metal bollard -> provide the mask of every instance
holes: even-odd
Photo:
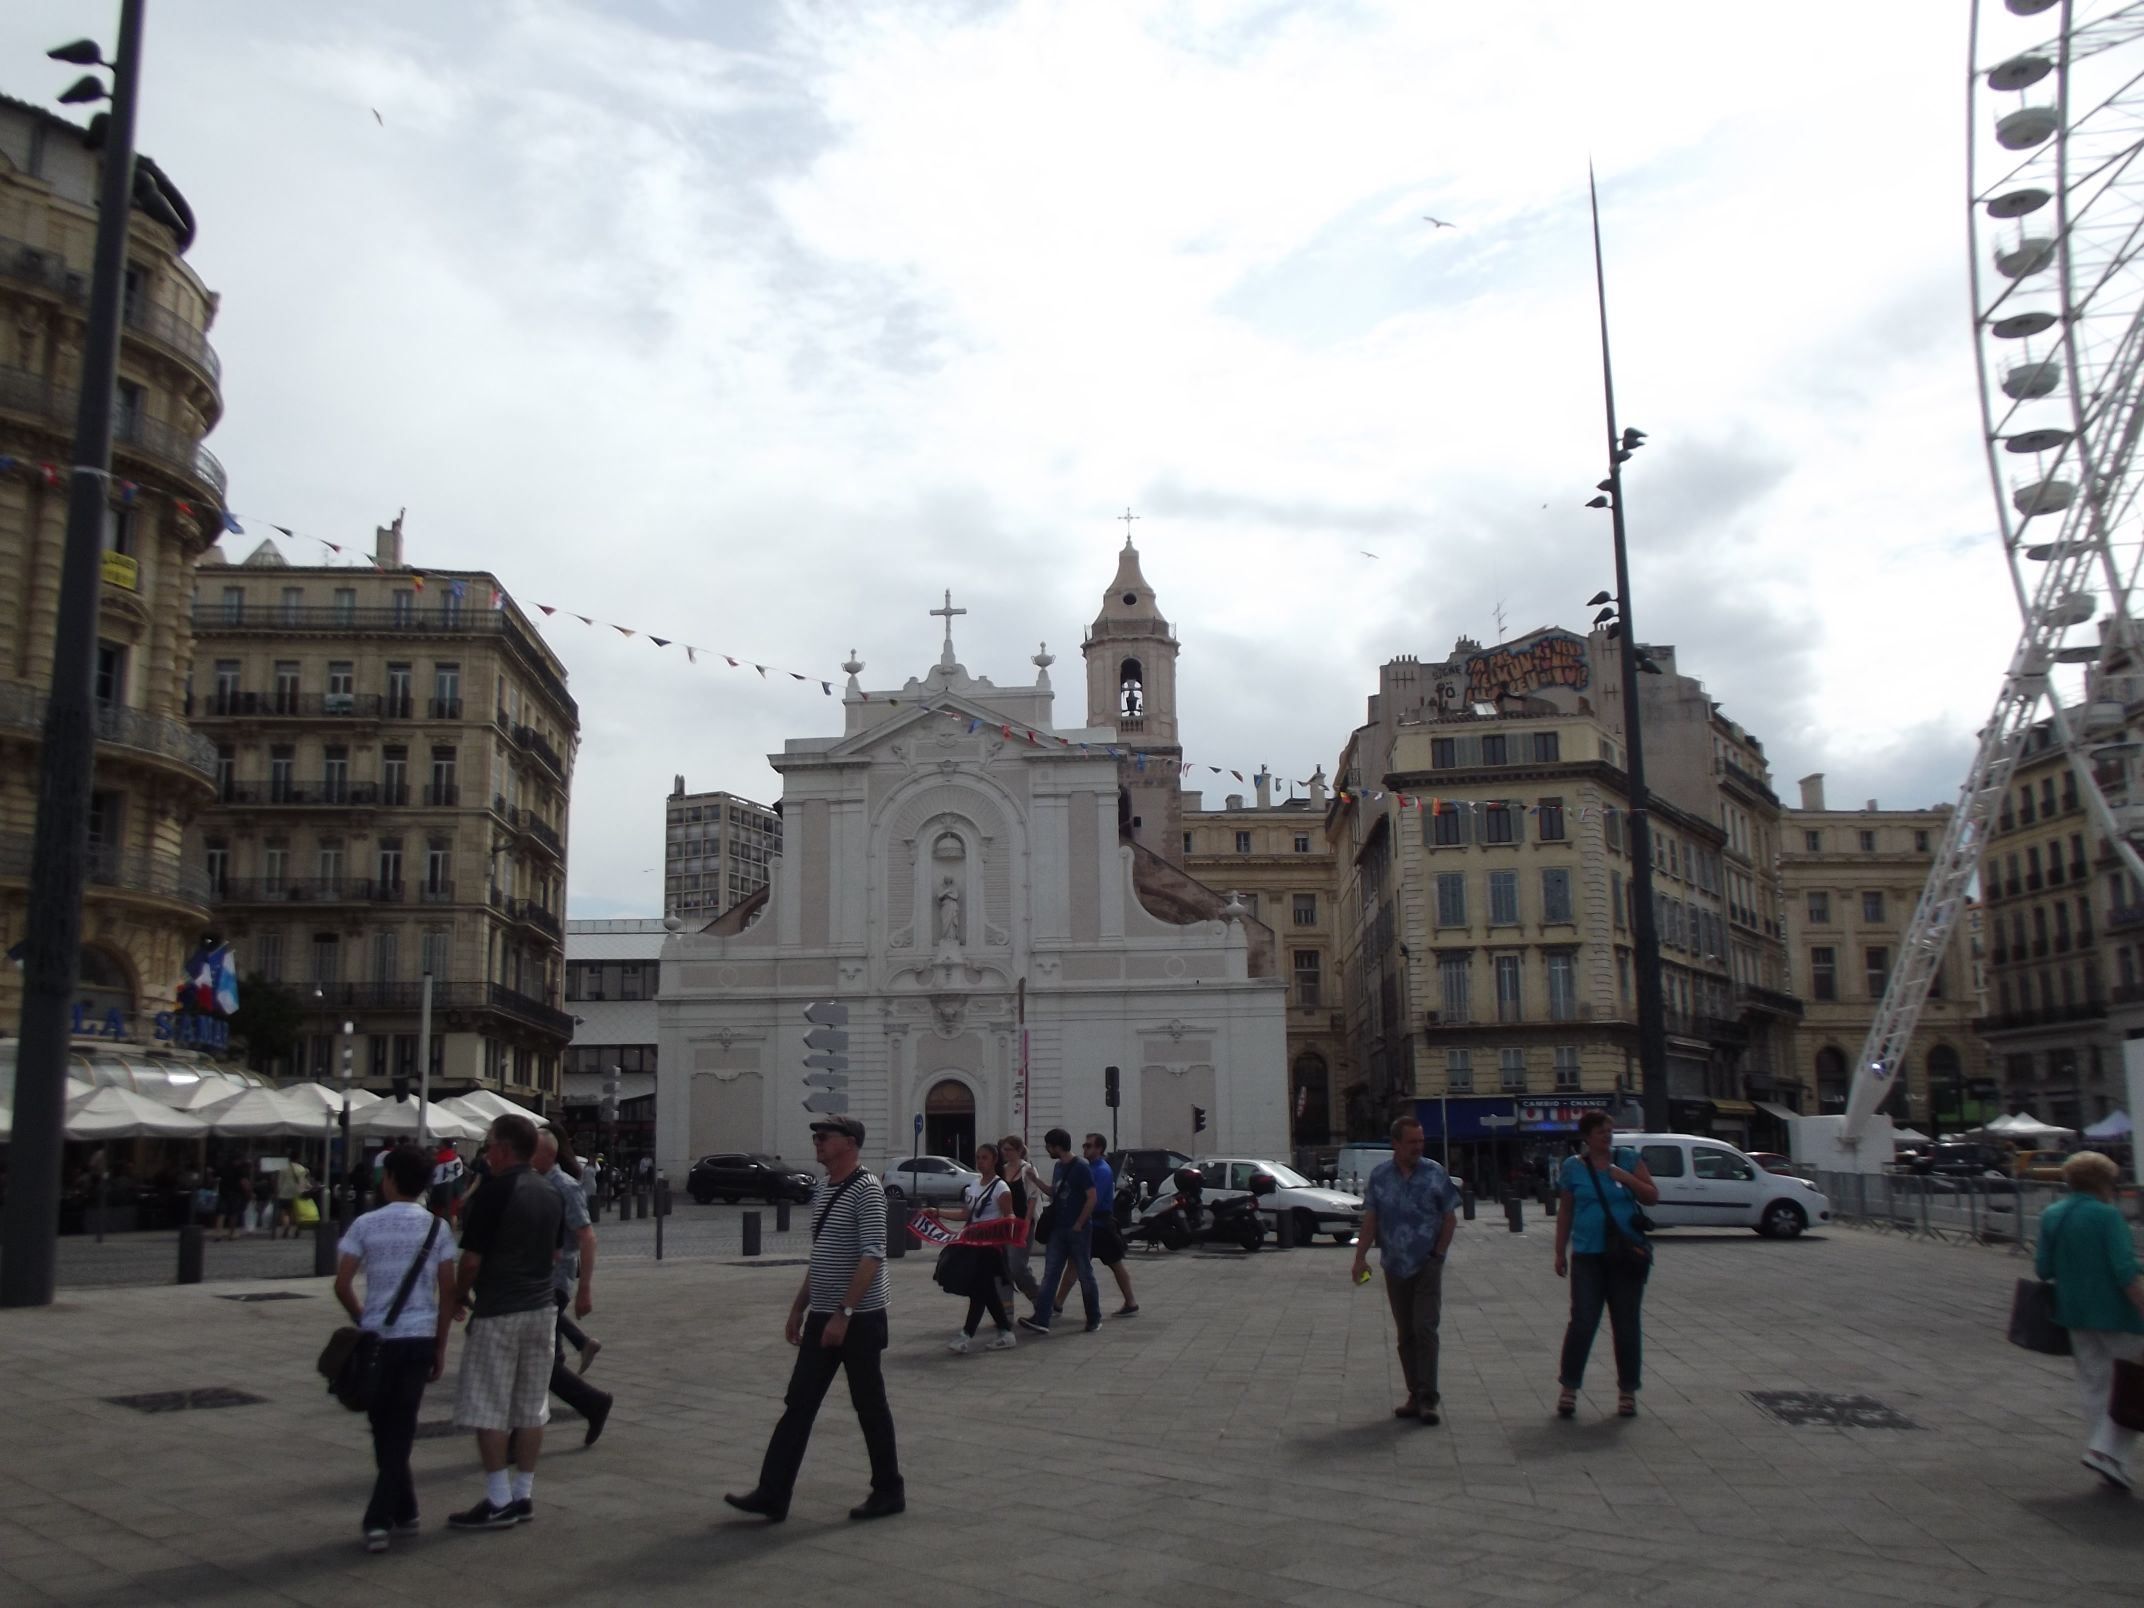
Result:
[[[197,1284],[202,1281],[203,1273],[205,1233],[201,1226],[190,1223],[180,1227],[178,1243],[178,1269],[176,1282],[180,1284]]]
[[[1477,1206],[1475,1192],[1470,1184],[1462,1190],[1462,1212],[1464,1221],[1471,1222],[1476,1219]]]
[[[761,1254],[761,1225],[760,1214],[756,1211],[747,1211],[742,1214],[742,1254],[747,1257],[755,1257]]]
[[[649,1216],[650,1198],[648,1191],[636,1191],[634,1195],[634,1216],[636,1220],[644,1220]]]
[[[787,1233],[790,1229],[791,1203],[785,1196],[775,1203],[775,1227],[777,1233]]]
[[[889,1260],[905,1257],[909,1250],[909,1215],[899,1191],[889,1187],[887,1191],[887,1252]]]
[[[313,1269],[314,1276],[332,1276],[336,1270],[337,1251],[339,1244],[339,1231],[327,1213],[323,1212],[315,1227]],[[182,1239],[182,1265],[184,1255]]]
[[[1505,1202],[1509,1231],[1518,1234],[1524,1230],[1522,1199],[1514,1195],[1506,1198]]]
[[[1293,1248],[1295,1244],[1295,1220],[1293,1211],[1282,1209],[1275,1213],[1275,1249],[1285,1250]]]
[[[664,1252],[664,1220],[669,1214],[670,1201],[667,1183],[659,1173],[655,1186],[655,1260],[662,1261]]]

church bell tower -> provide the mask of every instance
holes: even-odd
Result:
[[[1181,766],[1175,677],[1178,642],[1142,572],[1128,526],[1127,541],[1118,556],[1117,572],[1082,645],[1087,670],[1089,726],[1114,728],[1123,756],[1119,761],[1119,831],[1174,865],[1182,864]]]

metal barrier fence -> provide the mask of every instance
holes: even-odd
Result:
[[[2063,1183],[1993,1177],[1965,1178],[1903,1174],[1841,1173],[1813,1170],[1801,1172],[1829,1196],[1835,1220],[1881,1231],[1964,1243],[2005,1244],[2022,1253],[2036,1248],[2040,1220],[2046,1209],[2068,1192]],[[2118,1200],[2140,1250],[2144,1254],[2144,1203],[2135,1189],[2126,1189]]]

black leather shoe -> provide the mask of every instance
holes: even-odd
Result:
[[[724,1494],[723,1502],[740,1511],[763,1517],[771,1523],[781,1523],[786,1517],[788,1504],[755,1487],[744,1494]]]
[[[901,1491],[883,1492],[874,1490],[864,1503],[850,1510],[849,1515],[850,1520],[867,1520],[896,1515],[905,1512],[905,1493]]]
[[[613,1399],[606,1396],[587,1418],[587,1428],[584,1440],[584,1446],[592,1446],[602,1434],[613,1404]]]

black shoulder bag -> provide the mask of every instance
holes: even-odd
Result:
[[[820,1235],[834,1206],[853,1184],[867,1175],[865,1169],[859,1167],[831,1191],[817,1216],[812,1231],[812,1238],[814,1243]]]
[[[347,1324],[333,1333],[315,1365],[326,1379],[328,1391],[352,1412],[367,1411],[376,1397],[381,1363],[381,1336]],[[393,1328],[412,1293],[420,1272],[427,1266],[440,1226],[440,1218],[434,1216],[418,1255],[404,1275],[382,1325]]]
[[[1651,1261],[1650,1249],[1643,1240],[1631,1237],[1614,1217],[1598,1171],[1591,1166],[1590,1158],[1581,1158],[1591,1179],[1604,1216],[1604,1263],[1612,1271],[1643,1276],[1649,1272]]]
[[[2056,1284],[2047,1280],[2022,1278],[2016,1281],[2007,1335],[2010,1342],[2025,1349],[2052,1356],[2070,1356],[2073,1350],[2070,1334],[2057,1317]],[[2050,1261],[2055,1241],[2050,1240]],[[2061,1229],[2059,1224],[2056,1231],[2057,1240]]]

